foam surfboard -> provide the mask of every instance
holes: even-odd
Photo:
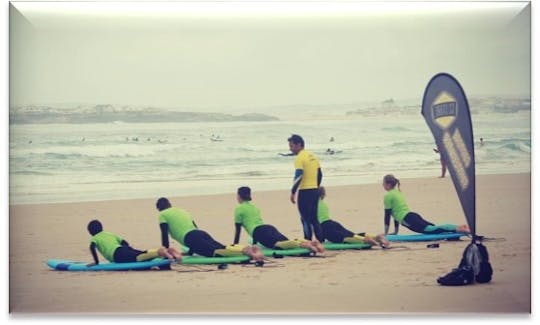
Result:
[[[439,234],[423,234],[401,235],[387,235],[386,237],[388,241],[394,241],[392,242],[401,241],[406,241],[410,242],[421,241],[432,241],[439,240],[458,239],[463,236],[466,236],[466,234],[460,233],[441,233]]]
[[[51,259],[47,260],[46,264],[53,269],[61,271],[110,271],[133,270],[148,270],[154,267],[158,267],[167,265],[171,264],[169,260],[161,258],[157,258],[152,260],[142,262],[124,263],[100,263],[100,264],[88,267],[86,262],[77,262],[68,260],[60,259]]]
[[[281,256],[296,256],[307,255],[312,253],[310,250],[303,248],[288,249],[286,250],[272,249],[259,245],[261,248],[264,256],[270,257]],[[322,245],[328,250],[332,250],[363,249],[367,249],[371,248],[371,245],[366,243],[338,243],[326,242]]]
[[[277,249],[273,249],[267,248],[261,245],[259,245],[261,248],[263,255],[267,257],[286,256],[296,256],[307,255],[311,254],[311,251],[307,249],[303,248],[296,248],[283,250]]]
[[[50,259],[45,263],[52,269],[63,271],[114,271],[137,270],[148,270],[154,267],[166,266],[170,264],[169,260],[161,258],[156,258],[150,261],[127,263],[100,263],[100,264],[88,267],[86,262],[78,262],[61,259]],[[185,265],[208,264],[224,264],[248,262],[250,259],[248,256],[242,255],[241,256],[221,257],[188,256],[184,256],[180,264]]]
[[[184,265],[205,264],[224,264],[239,263],[246,262],[250,261],[250,257],[245,255],[237,255],[239,256],[217,257],[191,256],[184,256],[180,264]]]
[[[368,249],[372,247],[370,244],[364,243],[340,243],[324,242],[323,245],[327,250],[337,250],[358,249]]]

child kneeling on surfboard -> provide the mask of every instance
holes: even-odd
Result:
[[[235,229],[234,244],[238,244],[240,238],[241,228],[243,227],[253,239],[254,244],[259,243],[268,248],[281,250],[297,248],[305,248],[317,253],[323,253],[325,250],[323,245],[317,240],[296,239],[290,240],[280,232],[273,226],[268,224],[264,224],[260,215],[260,211],[251,201],[251,189],[248,187],[240,187],[237,191],[237,200],[239,204],[235,209],[234,215],[235,225]]]
[[[190,213],[180,208],[172,207],[168,199],[161,197],[156,203],[156,207],[159,212],[159,220],[161,232],[162,244],[165,247],[169,247],[169,235],[182,245],[189,247],[189,254],[197,253],[196,254],[208,257],[222,257],[246,255],[256,261],[262,261],[264,257],[259,247],[255,246],[232,245],[226,246],[216,241],[205,231],[198,229]]]
[[[329,209],[325,201],[323,201],[326,196],[326,192],[325,188],[321,186],[319,189],[319,198],[317,214],[318,221],[321,226],[325,239],[335,243],[365,243],[373,245],[379,245],[384,248],[388,247],[391,244],[386,240],[385,235],[381,234],[374,236],[369,234],[363,233],[356,234],[345,228],[339,223],[329,218]]]
[[[430,234],[436,234],[448,232],[461,233],[470,233],[470,228],[466,225],[462,225],[448,224],[436,225],[423,219],[419,214],[410,211],[405,201],[404,195],[400,190],[400,183],[398,179],[390,174],[383,177],[383,188],[388,192],[384,197],[384,207],[385,211],[384,222],[385,234],[388,233],[390,221],[390,217],[394,218],[396,222],[394,223],[395,231],[394,235],[398,233],[399,225],[400,224],[417,233]]]
[[[172,260],[181,261],[182,256],[176,249],[161,247],[157,249],[139,250],[132,247],[123,239],[119,236],[110,232],[103,231],[103,227],[100,221],[96,220],[91,220],[87,227],[87,228],[92,237],[90,248],[91,253],[94,259],[94,263],[91,263],[86,266],[91,266],[99,264],[96,248],[109,262],[121,263],[140,262],[150,260],[160,256]]]

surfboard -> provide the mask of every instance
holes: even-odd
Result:
[[[88,267],[86,262],[78,262],[61,259],[49,259],[46,263],[51,269],[62,271],[115,271],[138,270],[148,270],[157,267],[166,266],[170,264],[169,260],[161,258],[156,258],[150,261],[127,263],[100,263],[100,264]],[[185,265],[208,264],[226,264],[248,262],[250,257],[243,255],[238,256],[224,257],[185,256],[184,255],[180,264]]]
[[[386,237],[388,241],[406,241],[410,242],[419,241],[423,241],[446,240],[452,240],[452,239],[456,240],[463,236],[466,236],[466,234],[460,233],[442,233],[438,234],[423,234],[401,235],[387,235]]]
[[[227,264],[247,262],[250,260],[250,257],[245,255],[238,255],[240,256],[217,257],[192,256],[184,256],[180,264],[184,265],[205,264]]]
[[[303,248],[298,248],[283,250],[275,249],[271,249],[260,245],[264,256],[270,257],[283,256],[299,256],[313,254],[310,250]],[[367,249],[371,248],[371,244],[361,243],[338,243],[326,242],[322,245],[328,250],[332,250],[363,249]]]
[[[88,267],[86,262],[77,262],[68,260],[60,259],[51,259],[47,260],[46,264],[53,269],[61,271],[105,271],[140,270],[148,270],[154,267],[166,266],[170,264],[169,260],[161,258],[157,258],[149,261],[128,263],[100,263],[100,264]]]
[[[263,255],[267,257],[272,257],[293,256],[311,255],[311,250],[303,248],[286,249],[286,250],[273,249],[267,248],[263,246],[260,246],[262,251]]]
[[[327,250],[337,250],[358,249],[368,249],[372,247],[370,244],[364,243],[340,243],[324,242],[323,245]]]

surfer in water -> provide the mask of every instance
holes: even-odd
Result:
[[[182,245],[189,248],[189,254],[197,253],[196,254],[208,257],[222,257],[246,255],[256,261],[263,261],[263,255],[259,247],[255,246],[232,245],[226,246],[216,241],[205,231],[198,229],[190,213],[184,210],[172,206],[167,198],[159,198],[156,203],[156,207],[159,212],[159,220],[161,232],[162,246],[169,248],[169,235]]]
[[[383,179],[383,187],[387,192],[384,198],[384,207],[385,211],[384,218],[384,225],[385,235],[388,234],[390,219],[392,216],[396,222],[394,223],[395,229],[394,235],[398,233],[399,225],[400,224],[417,233],[430,234],[436,234],[448,232],[470,233],[470,228],[466,225],[460,225],[450,224],[436,225],[423,219],[419,214],[410,211],[405,201],[405,198],[403,194],[400,190],[400,181],[392,175],[386,175]]]
[[[99,260],[97,255],[96,248],[109,262],[121,263],[140,262],[150,260],[160,256],[168,259],[172,261],[181,261],[182,256],[180,252],[173,248],[169,248],[161,247],[157,249],[140,250],[133,248],[123,239],[119,236],[109,232],[103,231],[103,227],[100,221],[96,220],[91,220],[87,227],[87,229],[92,237],[90,248],[94,261],[86,266],[93,266],[99,264]]]
[[[241,230],[242,226],[253,239],[253,244],[260,243],[266,247],[273,249],[282,249],[305,248],[317,253],[323,253],[325,249],[323,245],[317,240],[297,240],[299,239],[290,240],[280,232],[273,226],[268,224],[264,224],[262,220],[260,211],[252,202],[250,187],[240,187],[237,191],[237,200],[239,204],[235,209],[234,214],[235,228],[234,245],[238,244],[240,239]]]
[[[318,222],[320,223],[325,239],[335,243],[365,243],[373,245],[379,245],[384,248],[387,248],[390,244],[383,233],[375,236],[365,233],[360,233],[356,234],[345,228],[339,223],[330,219],[329,209],[325,201],[323,201],[326,196],[326,192],[325,188],[321,186],[319,189],[318,215]]]

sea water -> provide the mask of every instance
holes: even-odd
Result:
[[[70,202],[138,198],[156,198],[162,196],[185,196],[222,193],[234,193],[238,186],[250,186],[255,191],[277,189],[288,190],[292,184],[294,157],[279,155],[289,152],[287,138],[293,133],[300,134],[305,140],[307,148],[320,158],[326,186],[380,182],[385,173],[393,173],[399,178],[418,177],[436,177],[440,175],[439,155],[433,152],[434,144],[433,138],[420,114],[381,113],[368,116],[340,116],[304,119],[292,118],[269,122],[134,123],[70,124],[10,124],[10,203]],[[515,173],[530,172],[531,144],[530,109],[511,113],[473,114],[477,174]],[[485,140],[482,146],[479,141],[481,137]]]

